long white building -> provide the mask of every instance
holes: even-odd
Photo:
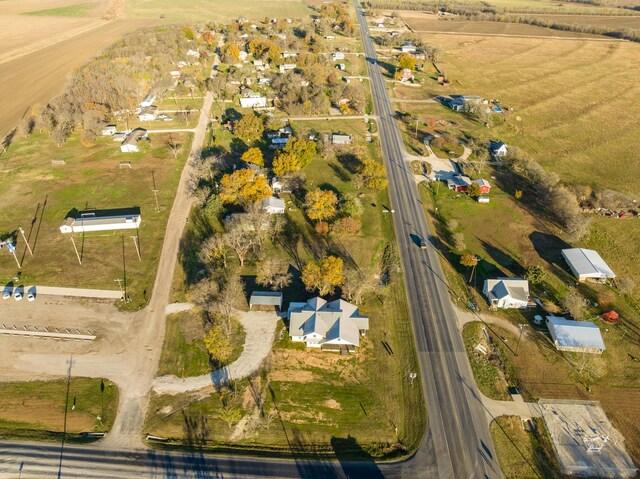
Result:
[[[141,216],[139,213],[106,215],[100,214],[102,212],[81,212],[75,217],[67,217],[64,221],[60,228],[61,233],[77,233],[114,230],[131,229],[139,228],[141,221]]]

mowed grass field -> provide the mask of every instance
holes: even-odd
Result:
[[[14,382],[0,383],[0,438],[5,439],[15,438],[43,440],[60,440],[65,429],[65,406],[66,408],[66,430],[69,435],[66,440],[76,441],[80,440],[79,433],[86,432],[102,432],[110,430],[115,419],[118,402],[118,388],[107,380],[87,378],[71,378],[68,385],[66,379],[47,381]],[[101,392],[101,380],[104,385],[104,393]]]
[[[266,3],[262,0],[245,0],[241,1],[229,0],[196,0],[178,3],[172,0],[127,0],[125,14],[127,18],[163,19],[172,23],[194,21],[226,21],[244,17],[250,19],[263,19],[267,17],[308,17],[312,11],[302,0],[276,0]]]
[[[166,136],[152,133],[150,145],[139,153],[124,154],[110,138],[100,139],[96,146],[86,147],[80,144],[78,134],[74,134],[60,149],[45,135],[36,133],[25,139],[14,143],[0,159],[3,180],[0,184],[0,195],[3,199],[3,207],[0,213],[0,231],[4,236],[22,226],[35,255],[31,257],[21,236],[17,241],[17,257],[22,260],[20,284],[109,289],[119,289],[114,280],[124,278],[123,250],[126,263],[126,280],[132,308],[144,304],[150,295],[167,220],[181,171],[189,149],[191,136],[173,136],[183,144],[183,150],[176,161],[166,148]],[[70,210],[125,208],[140,207],[142,219],[139,235],[142,262],[138,258],[132,236],[137,230],[107,231],[73,235],[60,233],[59,227]],[[13,256],[2,250],[0,254],[0,282],[5,283],[16,276],[18,269]],[[161,210],[156,214],[153,190],[154,176]],[[80,266],[71,242],[72,235],[82,260]],[[120,162],[131,162],[131,168],[119,168]],[[53,166],[51,160],[63,160],[65,165]],[[120,235],[124,235],[124,248]]]

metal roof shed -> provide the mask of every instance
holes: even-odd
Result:
[[[254,291],[251,295],[249,303],[251,310],[253,306],[276,306],[280,310],[282,309],[283,297],[282,292],[258,291]]]
[[[547,316],[547,326],[557,349],[563,351],[590,353],[600,354],[606,349],[603,340],[600,330],[596,324],[592,322],[567,320],[563,317]]]
[[[593,250],[578,248],[561,250],[562,255],[573,273],[580,281],[593,280],[603,281],[612,278],[616,278],[615,274],[597,252]]]

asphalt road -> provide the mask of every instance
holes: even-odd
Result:
[[[420,239],[429,239],[429,230],[413,176],[403,158],[404,148],[399,130],[394,117],[394,111],[388,97],[366,21],[358,0],[354,0],[363,41],[375,107],[379,120],[379,132],[388,179],[391,204],[404,273],[416,344],[421,367],[421,377],[426,399],[429,419],[429,431],[423,445],[414,459],[416,477],[432,477],[430,472],[421,472],[420,463],[428,464],[429,454],[433,449],[437,466],[437,477],[441,479],[486,478],[502,477],[484,412],[476,394],[476,386],[457,325],[456,314],[449,296],[437,252],[431,245],[425,250],[419,248]]]

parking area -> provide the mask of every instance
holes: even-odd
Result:
[[[623,436],[613,427],[599,403],[594,401],[554,400],[541,399],[539,405],[564,475],[579,477],[620,478],[632,478],[636,476],[637,470],[626,450]]]

